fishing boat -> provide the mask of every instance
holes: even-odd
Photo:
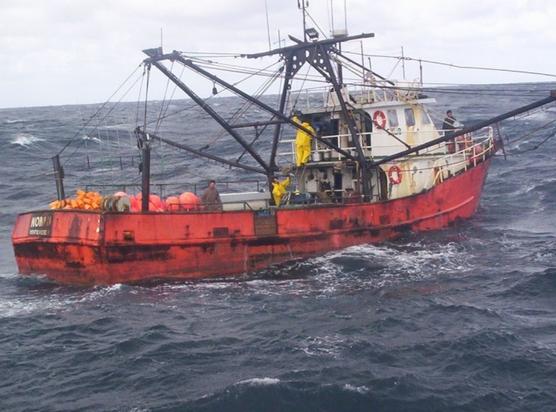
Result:
[[[170,80],[235,140],[251,160],[233,160],[160,135],[149,129],[146,122],[133,130],[141,156],[141,194],[130,200],[126,193],[106,193],[67,200],[64,189],[64,174],[58,154],[53,159],[58,199],[53,209],[30,211],[18,215],[11,237],[19,271],[23,275],[38,274],[64,284],[105,284],[197,279],[241,274],[359,244],[375,244],[400,237],[405,233],[436,230],[472,216],[477,209],[492,157],[504,147],[497,124],[501,121],[556,101],[556,92],[552,92],[543,99],[467,127],[454,125],[447,130],[436,128],[427,107],[435,100],[422,94],[419,87],[401,87],[341,52],[341,45],[349,41],[374,37],[372,33],[348,36],[345,32],[320,40],[317,30],[304,26],[302,39],[290,36],[292,44],[267,51],[241,55],[246,59],[278,58],[281,63],[277,76],[282,82],[277,108],[258,96],[252,95],[203,67],[195,57],[179,51],[165,53],[161,47],[143,50],[147,57],[142,63],[147,77],[155,68]],[[153,186],[150,181],[151,149],[154,141],[235,168],[265,176],[266,189],[222,194],[217,206],[185,201],[153,203]],[[198,74],[243,99],[267,115],[267,120],[230,123],[168,67],[175,64]],[[302,67],[310,67],[327,84],[320,94],[313,93],[302,111],[291,105],[291,85]],[[271,150],[260,154],[241,132],[248,128],[272,128]],[[360,83],[356,86],[345,81],[344,74],[347,70],[360,75]]]

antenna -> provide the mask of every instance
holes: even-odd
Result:
[[[333,0],[330,0],[330,12],[331,24],[331,28],[330,30],[333,37],[334,29],[334,15]]]
[[[298,5],[298,8],[302,10],[303,16],[303,29],[304,41],[307,42],[306,23],[306,9],[309,5],[309,4],[308,0],[299,0],[297,1]]]
[[[347,20],[347,0],[344,0],[344,19],[345,27],[344,27],[346,35],[347,35],[348,31]]]
[[[160,47],[162,51],[163,49],[163,29],[161,26],[160,31]]]
[[[268,41],[268,45],[270,51],[272,49],[270,33],[269,22],[268,4],[267,0],[265,0],[265,4],[266,22],[267,33]]]
[[[406,78],[405,63],[404,49],[402,45],[401,48],[401,57],[402,69],[403,79],[405,82]]]

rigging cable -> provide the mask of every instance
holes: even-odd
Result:
[[[170,98],[167,103],[163,113],[162,114],[157,120],[157,125],[155,131],[155,135],[162,124],[162,120],[163,120],[167,117],[166,114],[170,106],[170,102],[173,101],[174,96],[177,89],[177,84],[174,84],[174,87],[171,94]],[[180,74],[178,78],[181,82],[181,79],[185,70],[185,66],[183,66]],[[193,104],[188,107],[192,107],[196,105],[195,104]],[[186,109],[179,109],[181,110],[175,113],[177,113]]]
[[[517,142],[525,139],[533,135],[537,132],[546,128],[546,127],[556,123],[556,119],[555,119],[546,123],[541,126],[534,129],[518,138],[509,140],[508,142],[509,144],[513,144]],[[539,145],[532,149],[528,149],[525,151],[531,151],[536,149],[542,144],[546,142],[552,135],[549,134],[548,138],[542,141]]]
[[[97,115],[110,101],[119,91],[127,82],[137,71],[141,67],[140,63],[133,71],[120,85],[116,90],[97,110],[89,119],[74,135],[62,148],[57,154],[60,155],[74,140],[78,136],[82,130],[88,126],[88,125]]]
[[[292,106],[292,110],[296,108],[297,104],[297,103],[302,92],[306,81],[309,74],[309,72],[311,68],[311,66],[309,66],[305,76],[302,81],[299,91],[296,96]]]
[[[147,76],[145,92],[144,116],[144,125],[143,132],[147,133],[146,132],[147,124],[147,115],[148,97],[149,87],[150,75],[150,71],[151,67],[149,64],[147,67]]]
[[[160,119],[162,120],[175,115],[186,111],[198,106],[195,102],[184,108],[178,110],[171,113],[167,115],[166,114]],[[249,75],[248,76],[241,79],[234,83],[233,82],[234,87],[241,83],[252,77],[253,77],[254,73],[249,73]],[[206,102],[215,96],[211,95],[202,101]],[[266,67],[268,68],[271,67],[276,64],[278,63],[276,62]],[[182,73],[180,76],[180,79],[185,69],[185,66],[183,66]],[[222,90],[217,93],[220,93],[226,89],[222,89]],[[199,66],[203,67],[207,67],[205,66],[201,66],[199,63]],[[175,91],[177,87],[177,84],[174,90]],[[151,121],[149,124],[154,122],[155,121]],[[266,68],[262,69],[260,70],[265,70]]]
[[[358,79],[346,78],[344,83],[355,86],[386,88],[413,91],[425,91],[449,94],[460,94],[464,95],[475,94],[480,94],[492,96],[502,95],[495,90],[491,91],[493,92],[476,89],[462,88],[458,89],[454,88],[448,90],[436,88],[415,88],[403,86],[369,85],[363,85],[359,82],[354,82]],[[271,77],[274,73],[263,72],[263,69],[256,70],[243,66],[223,64],[210,61],[199,64],[201,67],[212,68],[213,70],[252,75],[258,75],[264,77]],[[509,89],[502,90],[507,93],[502,96],[510,97],[533,97],[537,96],[529,92]],[[315,75],[307,74],[307,82],[327,84],[329,83],[319,75]],[[472,93],[472,91],[478,91],[478,93]]]
[[[160,108],[159,114],[157,118],[156,124],[154,132],[155,134],[157,133],[160,126],[161,117],[164,109],[168,90],[170,82],[170,78],[168,76],[167,79],[164,93],[162,102]],[[173,71],[174,61],[172,61],[170,69],[169,69],[172,74]]]
[[[539,72],[525,70],[513,69],[509,69],[493,67],[483,66],[471,66],[456,64],[425,59],[419,59],[406,56],[380,55],[382,54],[365,54],[366,57],[385,58],[420,62],[462,69],[480,70],[491,71],[525,74],[536,75],[556,78],[556,74]],[[362,54],[357,52],[343,51],[347,54],[361,55]]]
[[[139,112],[141,99],[142,91],[144,80],[146,69],[144,65],[143,67],[143,71],[141,79],[141,82],[137,99],[136,112],[135,123],[133,124],[137,125],[139,121]]]
[[[117,106],[127,95],[135,86],[139,80],[138,77],[125,92],[118,101],[114,103],[108,111],[96,124],[91,130],[86,133],[87,136],[93,132],[98,131],[99,127],[107,118]],[[75,147],[74,151],[68,156],[67,155],[68,159],[73,157],[77,151],[82,145],[85,139],[81,139],[81,143]],[[88,125],[84,125],[80,130],[81,131]],[[67,161],[66,161],[61,165],[67,165]],[[60,153],[64,150],[67,146],[66,146]],[[93,119],[91,118],[88,123]],[[76,138],[74,136],[72,139]]]
[[[323,34],[324,38],[328,38],[324,31],[321,28],[312,16],[311,16],[307,10],[305,10],[306,15],[307,15],[320,32]]]
[[[279,76],[282,70],[283,66],[277,70],[275,76],[269,79],[259,87],[255,93],[255,98],[258,99],[265,93]],[[233,126],[233,122],[245,114],[254,103],[248,100],[244,102],[244,103],[231,117],[228,121]],[[219,135],[204,147],[210,148],[208,147],[212,146],[219,139],[226,135],[226,131],[222,131]]]

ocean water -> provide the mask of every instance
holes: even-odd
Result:
[[[79,130],[99,105],[0,109],[1,174],[0,187],[0,410],[242,411],[556,411],[556,198],[555,137],[533,151],[537,143],[555,133],[554,125],[540,128],[556,118],[556,106],[503,122],[502,131],[507,138],[508,159],[497,156],[492,163],[479,210],[472,219],[435,233],[415,234],[378,246],[362,245],[244,276],[206,281],[134,286],[123,285],[83,288],[56,285],[44,279],[18,276],[9,239],[17,212],[45,207],[55,196],[50,157],[75,138],[62,155],[68,193],[87,184],[118,183],[132,193],[139,182],[137,149],[128,131],[135,125],[136,104],[128,103],[111,111],[97,131]],[[546,96],[556,84],[525,84],[507,86],[468,86],[465,94],[436,92],[435,113],[451,107],[459,121],[469,124]],[[153,188],[168,195],[216,177],[221,191],[238,190],[259,177],[220,166],[156,144],[153,155],[154,181],[173,183]],[[207,150],[235,159],[242,151],[195,108],[167,118],[157,133],[198,147],[209,143]],[[214,98],[214,106],[229,118],[242,104],[234,98]],[[191,107],[188,101],[173,101],[167,113]],[[263,152],[268,150],[267,132],[254,145]],[[155,119],[160,107],[154,104],[147,121]]]

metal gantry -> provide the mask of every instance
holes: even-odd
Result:
[[[254,160],[259,164],[261,168],[254,168],[238,162],[233,162],[216,155],[212,155],[183,144],[169,141],[158,136],[151,137],[198,155],[236,167],[265,174],[271,183],[277,169],[276,156],[282,124],[288,124],[311,135],[314,139],[345,157],[360,164],[364,195],[370,195],[370,185],[368,179],[368,163],[358,138],[359,132],[352,113],[343,97],[341,79],[335,73],[330,53],[340,53],[335,46],[339,43],[356,39],[374,37],[373,33],[309,42],[290,37],[296,44],[261,53],[242,55],[247,58],[256,58],[274,55],[279,55],[284,62],[284,79],[280,95],[280,103],[276,109],[203,68],[177,51],[165,55],[161,48],[147,49],[143,51],[148,57],[143,63],[149,67],[154,66],[166,76],[233,137]],[[285,111],[288,95],[293,79],[305,63],[311,65],[332,87],[340,104],[341,112],[356,146],[356,156],[294,121]],[[257,106],[272,116],[269,120],[250,124],[254,126],[274,125],[270,158],[266,162],[260,155],[236,129],[246,125],[232,125],[218,113],[189,87],[161,63],[165,61],[176,61]],[[147,134],[145,128],[142,133]]]
[[[333,63],[332,54],[360,67],[379,78],[387,80],[342,54],[340,46],[343,41],[374,37],[374,33],[364,33],[359,35],[312,41],[300,40],[292,36],[289,37],[295,44],[260,53],[241,55],[249,59],[277,55],[284,61],[283,72],[283,81],[278,108],[276,109],[205,69],[177,51],[164,54],[161,48],[147,49],[143,51],[148,57],[143,63],[149,67],[154,66],[183,91],[243,147],[244,153],[248,153],[258,163],[259,167],[247,165],[238,161],[233,161],[153,134],[149,135],[146,129],[137,129],[138,138],[143,144],[143,192],[148,194],[149,177],[144,175],[149,173],[149,139],[157,140],[192,153],[231,166],[266,175],[270,184],[278,170],[276,163],[277,148],[283,124],[288,124],[311,135],[317,141],[359,165],[358,169],[364,197],[368,199],[371,193],[370,176],[371,169],[376,168],[380,165],[409,155],[454,138],[552,102],[556,100],[556,92],[552,92],[549,97],[481,122],[472,127],[467,127],[448,136],[444,136],[426,143],[408,149],[375,161],[367,158],[359,140],[360,133],[353,115],[356,111],[345,98],[341,75],[341,62],[336,58],[336,68]],[[323,138],[295,121],[285,113],[289,91],[296,74],[307,63],[330,84],[340,106],[340,112],[355,146],[356,155]],[[163,61],[177,62],[262,109],[270,115],[270,119],[266,121],[248,122],[234,125],[225,119],[164,65]],[[256,127],[274,125],[270,155],[267,162],[241,134],[238,129],[248,127]],[[148,211],[148,195],[146,206]]]

